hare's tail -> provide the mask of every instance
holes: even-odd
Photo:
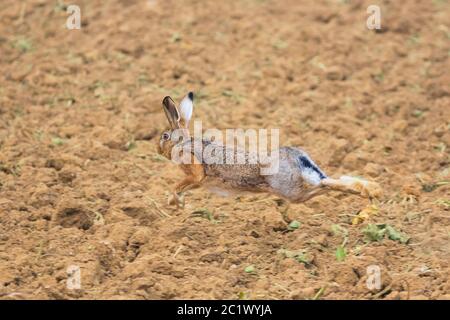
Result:
[[[342,192],[349,193],[358,194],[364,197],[371,198],[379,198],[382,194],[382,190],[378,183],[359,178],[347,176],[341,176],[339,179],[327,178],[321,180],[321,185],[329,189]]]
[[[328,178],[327,176],[314,162],[306,153],[302,153],[297,159],[298,164],[303,178],[309,183],[314,186],[318,186],[324,180]]]

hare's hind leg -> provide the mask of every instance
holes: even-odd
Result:
[[[301,196],[295,197],[292,202],[295,203],[301,203],[311,199],[311,198],[327,193],[329,190],[322,185],[320,183],[319,185],[312,187],[311,188],[307,190],[302,192]]]
[[[185,203],[184,198],[184,193],[189,190],[197,188],[200,186],[205,176],[204,167],[200,164],[193,164],[189,165],[184,165],[183,170],[187,175],[181,182],[176,185],[175,190],[171,196],[169,196],[168,203],[170,205],[174,205],[176,204],[178,208],[183,208]]]
[[[378,183],[369,181],[363,179],[352,177],[347,176],[343,176],[338,179],[327,178],[323,178],[317,186],[311,187],[302,192],[301,196],[297,197],[293,202],[298,203],[304,202],[312,198],[326,193],[330,191],[338,191],[346,193],[358,194],[359,195],[366,198],[379,198],[382,194],[382,190]]]
[[[358,194],[363,197],[370,198],[379,198],[382,194],[382,190],[378,183],[369,181],[362,179],[354,177],[342,176],[338,179],[326,178],[321,181],[320,185],[328,189],[333,190],[339,191],[347,193]]]

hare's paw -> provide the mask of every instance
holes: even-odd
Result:
[[[180,194],[180,195],[176,193],[172,193],[168,198],[168,205],[175,205],[179,208],[184,208],[185,204],[185,201],[184,194]]]
[[[370,181],[365,181],[365,183],[361,191],[361,195],[370,198],[376,198],[378,199],[382,197],[383,193],[383,191],[381,187],[378,183]]]
[[[375,182],[359,178],[346,176],[341,176],[340,181],[356,192],[360,193],[362,197],[371,198],[379,198],[382,196],[383,192],[379,184]]]

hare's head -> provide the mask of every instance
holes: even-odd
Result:
[[[163,99],[162,104],[170,126],[161,134],[158,146],[158,153],[169,159],[171,158],[171,153],[172,149],[179,141],[180,137],[189,138],[189,122],[192,116],[193,108],[193,102],[194,96],[192,92],[189,92],[182,100],[178,108],[176,106],[173,100],[168,96]]]

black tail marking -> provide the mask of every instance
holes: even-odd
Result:
[[[317,173],[319,174],[320,179],[324,179],[328,177],[306,156],[300,156],[299,159],[300,162],[302,167],[311,169]]]

